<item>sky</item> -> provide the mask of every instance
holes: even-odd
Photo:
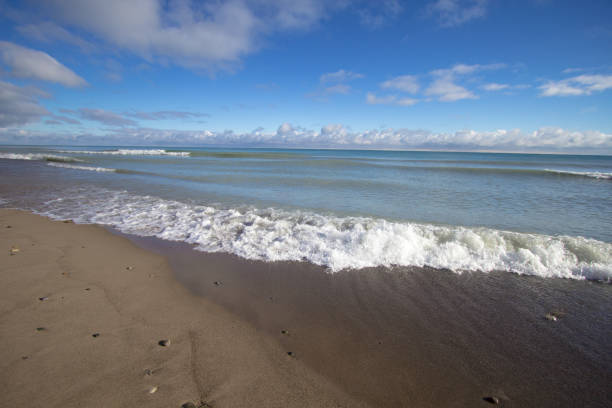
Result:
[[[196,1],[188,0],[88,0],[0,1],[0,144],[126,145],[413,149],[548,152],[612,154],[612,3],[608,0],[466,0],[380,1],[268,0]]]

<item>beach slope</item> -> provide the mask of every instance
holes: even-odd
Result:
[[[189,402],[195,406],[234,407],[252,406],[287,407],[363,406],[300,362],[299,356],[292,356],[271,337],[203,298],[194,295],[175,280],[164,258],[137,247],[127,239],[117,236],[98,226],[55,221],[17,210],[0,210],[0,336],[3,345],[0,349],[0,406],[91,407],[179,407]]]

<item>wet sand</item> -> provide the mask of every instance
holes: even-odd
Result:
[[[425,268],[376,268],[330,274],[320,267],[308,263],[290,262],[269,263],[246,260],[226,254],[208,254],[195,251],[188,245],[147,238],[132,237],[139,245],[165,255],[179,280],[194,293],[212,301],[275,338],[298,359],[358,399],[377,407],[465,407],[492,406],[487,397],[498,397],[500,407],[612,407],[612,345],[612,285],[593,282],[521,276],[505,272],[456,274],[452,272]],[[557,317],[556,321],[547,319],[546,314]]]
[[[194,295],[177,282],[164,258],[139,248],[125,238],[114,235],[101,227],[50,221],[45,218],[14,210],[0,210],[0,340],[0,407],[178,407],[190,402],[197,407],[340,407],[366,406],[298,359],[287,355],[287,350],[273,337],[204,298]]]

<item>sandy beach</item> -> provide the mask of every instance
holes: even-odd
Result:
[[[518,276],[504,272],[461,274],[425,268],[374,268],[330,274],[323,268],[304,262],[272,262],[248,261],[235,256],[194,251],[190,245],[122,234],[97,226],[58,221],[16,210],[1,210],[0,215],[0,241],[4,252],[0,276],[2,290],[0,332],[1,340],[0,406],[103,407],[156,406],[251,407],[396,407],[466,407],[498,405],[508,407],[606,407],[612,399],[608,384],[611,379],[610,320],[610,284]],[[557,320],[545,318],[551,312]]]
[[[0,272],[0,336],[3,346],[0,351],[0,406],[63,407],[179,407],[189,402],[197,406],[253,407],[364,406],[294,358],[276,340],[203,298],[192,294],[174,279],[166,261],[99,227],[51,221],[42,217],[14,210],[1,210],[0,215],[0,240],[3,251]],[[169,340],[167,347],[159,345],[160,340]]]

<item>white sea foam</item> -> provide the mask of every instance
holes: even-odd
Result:
[[[99,172],[115,172],[116,170],[117,169],[99,167],[87,166],[74,165],[63,163],[59,163],[52,162],[48,163],[49,166],[81,170],[83,170]]]
[[[169,151],[162,149],[118,149],[116,150],[103,150],[99,151],[85,150],[70,150],[60,151],[63,153],[81,154],[102,155],[141,155],[139,156],[148,155],[153,155],[157,156],[161,155],[185,157],[190,155],[190,152],[180,151]]]
[[[545,169],[545,171],[562,175],[569,175],[585,177],[591,178],[602,179],[612,179],[612,173],[600,172],[584,172],[570,171],[550,169]]]
[[[37,153],[12,153],[0,152],[0,159],[23,160],[45,160],[55,162],[82,162],[82,160],[70,157],[49,154]]]
[[[382,219],[347,217],[343,218],[296,211],[245,209],[224,209],[165,200],[149,196],[136,196],[123,192],[87,189],[76,191],[46,203],[44,213],[55,218],[71,218],[78,222],[112,225],[123,232],[195,244],[202,251],[232,253],[248,259],[273,261],[290,260],[305,260],[328,267],[332,271],[354,268],[401,265],[427,266],[450,269],[457,272],[472,270],[490,271],[497,270],[541,276],[611,281],[612,275],[612,244],[580,237],[538,235],[488,229],[391,222]]]

